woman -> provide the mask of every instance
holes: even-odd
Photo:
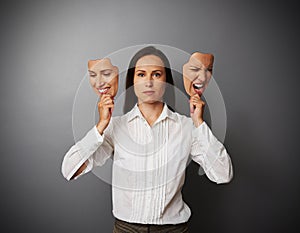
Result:
[[[135,54],[130,63],[126,79],[126,87],[128,91],[125,108],[130,106],[130,90],[134,92],[137,101],[130,111],[122,116],[112,118],[112,111],[114,104],[112,97],[108,94],[103,94],[98,104],[99,118],[98,124],[92,128],[82,140],[76,143],[66,154],[62,165],[62,172],[67,179],[81,175],[89,171],[95,166],[102,166],[109,157],[113,158],[112,192],[113,206],[113,214],[116,218],[114,232],[168,232],[179,233],[188,232],[188,221],[191,215],[190,209],[183,200],[181,192],[185,177],[185,170],[190,158],[202,166],[208,178],[217,183],[225,183],[230,181],[232,177],[232,167],[229,155],[224,147],[214,136],[209,128],[203,120],[203,113],[204,103],[199,96],[192,96],[190,100],[191,118],[179,114],[170,110],[163,101],[168,86],[174,84],[168,60],[160,50],[151,46],[143,49]]]

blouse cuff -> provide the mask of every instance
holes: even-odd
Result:
[[[204,144],[208,146],[211,144],[216,142],[217,140],[215,136],[213,134],[211,130],[205,121],[204,121],[197,127],[194,126],[193,130],[192,135],[194,139],[194,140],[202,142],[201,144]]]
[[[90,157],[98,148],[103,142],[103,138],[99,133],[96,127],[95,125],[88,133],[69,150],[68,155],[68,162],[69,166],[63,168],[66,171],[62,172],[68,175],[65,175],[68,180],[72,179],[71,178],[75,173]],[[90,170],[90,166],[89,165],[82,173],[83,175],[89,168]]]
[[[98,141],[102,143],[103,141],[103,136],[98,132],[100,131],[98,131],[96,126],[94,126],[93,129],[95,134]]]

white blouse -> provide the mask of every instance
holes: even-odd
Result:
[[[173,112],[165,105],[161,114],[151,128],[143,117],[137,105],[129,112],[123,116],[113,117],[102,135],[100,135],[95,125],[83,138],[70,148],[63,159],[62,168],[62,173],[66,179],[70,180],[83,163],[88,160],[88,166],[81,175],[92,170],[94,166],[102,166],[108,158],[113,158],[112,185],[113,215],[117,218],[129,222],[147,224],[176,224],[188,221],[191,215],[190,209],[183,200],[181,191],[185,178],[185,170],[191,159],[198,163],[204,170],[209,179],[217,183],[227,183],[232,179],[233,173],[231,160],[225,148],[215,137],[205,122],[196,128],[193,123],[191,118]]]

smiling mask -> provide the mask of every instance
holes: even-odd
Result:
[[[112,64],[109,58],[102,58],[104,59],[89,60],[88,63],[88,68],[90,84],[97,95],[100,96],[103,94],[109,94],[113,97],[117,94],[118,88],[118,67],[112,65]]]

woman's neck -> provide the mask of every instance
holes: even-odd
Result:
[[[138,105],[139,109],[141,112],[143,116],[146,120],[150,126],[152,126],[156,120],[157,120],[161,113],[163,109],[164,104],[165,103],[157,101],[159,102],[151,103],[139,103]]]

